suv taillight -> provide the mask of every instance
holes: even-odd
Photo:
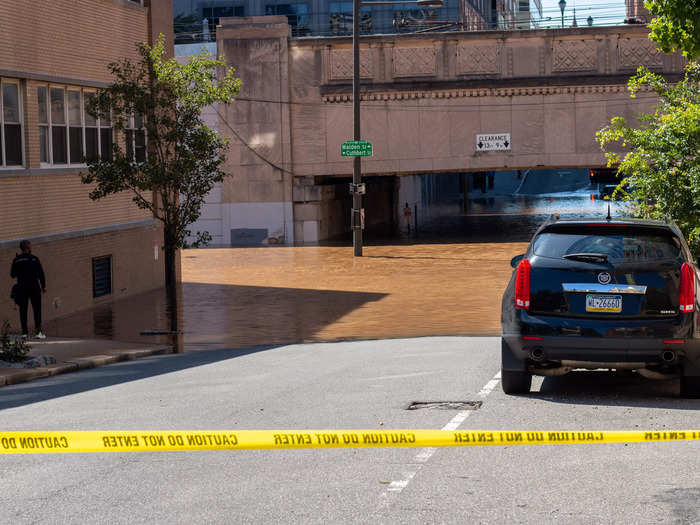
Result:
[[[528,310],[530,305],[530,280],[531,266],[528,260],[524,259],[519,263],[516,273],[515,292],[515,307],[518,308]]]
[[[693,269],[691,265],[687,263],[683,263],[681,267],[680,286],[680,311],[686,313],[694,311],[695,301],[695,278]]]

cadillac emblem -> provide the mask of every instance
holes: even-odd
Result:
[[[610,283],[612,278],[610,274],[607,272],[603,272],[599,273],[597,278],[598,278],[599,283],[605,285]]]

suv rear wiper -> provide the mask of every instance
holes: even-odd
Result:
[[[601,253],[575,253],[563,255],[563,258],[567,259],[578,260],[586,262],[590,261],[593,262],[600,262],[604,263],[608,261],[608,255]]]

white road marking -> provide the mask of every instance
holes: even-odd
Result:
[[[414,373],[401,374],[393,375],[388,375],[369,378],[363,378],[367,381],[374,380],[378,380],[393,379],[402,378],[415,377],[435,374],[437,372],[416,372]]]
[[[501,372],[499,371],[494,377],[494,378],[487,383],[481,390],[477,395],[479,397],[484,398],[488,396],[494,389],[498,384],[501,378]]]
[[[438,449],[434,447],[427,447],[420,450],[418,454],[413,458],[414,463],[413,467],[403,473],[403,479],[391,482],[386,492],[399,493],[406,487],[415,476],[421,468],[434,454]],[[469,416],[473,411],[470,410],[466,411],[462,411],[455,415],[442,429],[452,431],[457,429]],[[497,387],[502,375],[500,371],[478,392],[477,397],[484,399]]]

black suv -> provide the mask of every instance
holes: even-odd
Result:
[[[549,376],[562,375],[574,369],[634,370],[645,377],[663,379],[681,376],[681,396],[700,397],[700,336],[698,324],[696,289],[698,270],[680,230],[672,223],[651,220],[586,218],[560,219],[554,216],[537,230],[525,254],[514,257],[511,264],[515,269],[502,300],[502,386],[505,394],[529,393],[533,374]]]

